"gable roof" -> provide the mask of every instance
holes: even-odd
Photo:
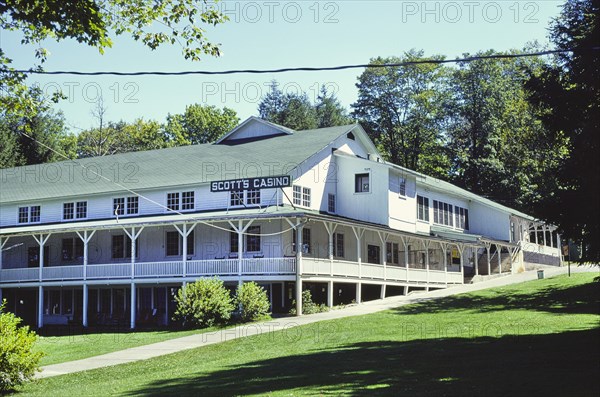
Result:
[[[251,116],[216,141],[215,144],[220,144],[226,141],[233,141],[237,140],[235,136],[241,133],[250,126],[259,124],[263,126],[268,128],[271,132],[260,136],[267,137],[284,134],[286,135],[293,134],[295,131],[286,127],[275,124],[254,116]]]
[[[354,129],[357,125],[342,126],[300,131],[289,134],[274,136],[261,140],[244,142],[234,145],[204,144],[128,153],[5,169],[0,170],[0,204],[52,199],[113,193],[126,194],[128,189],[138,191],[152,189],[198,185],[218,180],[248,177],[288,174],[306,160],[326,147],[340,136]],[[245,122],[257,122],[254,118]]]

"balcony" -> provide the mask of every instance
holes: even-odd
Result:
[[[187,276],[192,277],[215,276],[233,276],[238,275],[240,263],[238,259],[214,259],[212,260],[196,260],[186,261],[185,270],[183,261],[152,262],[133,263],[134,279],[165,278],[174,278]],[[296,271],[296,258],[254,258],[252,259],[242,259],[241,265],[242,275],[293,275]],[[86,280],[92,280],[131,279],[132,263],[118,263],[116,264],[96,264],[88,265],[86,269]],[[42,281],[76,281],[84,279],[84,268],[81,264],[77,266],[59,266],[42,268]],[[0,284],[11,283],[36,282],[40,280],[40,268],[35,268],[0,269]]]

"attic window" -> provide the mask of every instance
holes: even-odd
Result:
[[[347,135],[347,138],[353,140],[355,140],[355,137],[353,133],[351,132],[350,131]]]

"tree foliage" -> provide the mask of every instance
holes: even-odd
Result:
[[[270,303],[265,289],[254,282],[245,282],[237,289],[235,301],[240,309],[240,319],[244,322],[255,321],[269,318]]]
[[[174,320],[182,322],[183,326],[203,328],[224,323],[229,320],[234,309],[233,300],[229,292],[225,287],[222,280],[215,278],[203,278],[191,283],[180,289],[175,297],[177,308],[174,314]]]
[[[259,117],[270,122],[295,130],[303,130],[350,124],[351,120],[347,115],[345,110],[336,97],[334,93],[328,91],[325,86],[322,86],[318,97],[314,104],[310,100],[306,93],[300,93],[291,92],[285,93],[280,90],[276,81],[273,81],[269,91],[261,100],[258,107]]]
[[[195,104],[187,106],[183,114],[168,115],[165,128],[166,139],[175,146],[194,144],[211,143],[215,141],[238,125],[239,119],[235,111],[226,107],[219,109],[214,106]]]
[[[34,352],[33,347],[37,339],[35,332],[29,330],[29,326],[20,326],[22,320],[9,312],[5,312],[5,300],[0,305],[0,392],[5,392],[13,389],[32,379],[39,367],[39,362],[44,353],[40,352]]]
[[[358,78],[358,99],[353,105],[353,114],[378,146],[386,159],[396,164],[435,176],[446,176],[449,165],[444,152],[444,141],[442,124],[445,119],[448,94],[444,86],[448,75],[447,68],[433,64],[415,64],[403,67],[367,68]],[[380,64],[417,61],[423,59],[423,51],[410,50],[401,57],[381,58],[371,59],[371,64]],[[433,59],[443,59],[439,55]]]
[[[547,176],[552,183],[550,188],[539,197],[536,214],[559,225],[565,235],[583,246],[582,260],[600,261],[600,163],[598,159],[600,145],[600,53],[598,49],[600,38],[600,3],[596,0],[568,0],[564,5],[560,14],[551,24],[550,36],[557,49],[573,51],[557,54],[553,64],[548,64],[540,74],[532,74],[529,84],[532,103],[545,110],[542,119],[547,132],[545,137],[549,142],[566,138],[568,142],[569,155],[561,159],[554,173]]]

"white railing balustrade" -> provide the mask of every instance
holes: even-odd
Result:
[[[402,267],[388,265],[386,269],[386,278],[389,280],[395,280],[402,281],[406,280],[406,269]]]
[[[87,268],[87,279],[101,279],[124,278],[131,277],[131,264],[127,263],[123,263],[121,264],[110,264],[88,265]]]
[[[295,258],[251,258],[247,259],[244,259],[242,263],[242,274],[284,274],[295,273]]]
[[[238,259],[213,259],[211,260],[195,260],[187,262],[187,275],[194,276],[221,275],[234,275],[238,273]]]
[[[135,277],[153,277],[176,276],[182,276],[183,272],[183,261],[169,261],[167,262],[147,262],[135,263],[134,268],[134,273]]]
[[[366,264],[362,264],[361,274],[363,278],[382,279],[384,278],[384,270],[383,265],[364,263]]]
[[[42,274],[43,280],[74,280],[83,278],[83,266],[58,266],[54,267],[42,267]]]
[[[34,281],[39,280],[39,268],[18,268],[14,269],[4,269],[0,270],[0,282],[19,282]]]

